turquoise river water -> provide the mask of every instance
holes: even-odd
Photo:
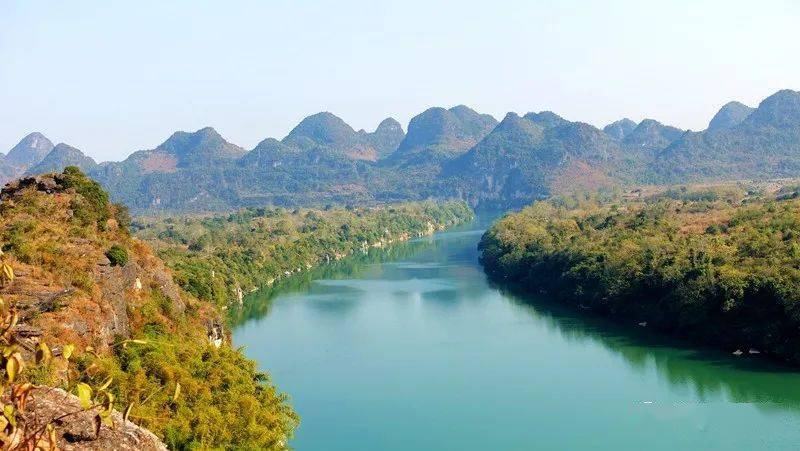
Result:
[[[299,450],[514,450],[549,449],[671,450],[800,449],[800,372],[754,358],[700,349],[649,333],[646,329],[615,324],[542,299],[515,295],[488,281],[478,262],[477,244],[485,225],[477,222],[446,232],[353,257],[301,274],[250,297],[236,319],[233,341],[266,370],[302,417],[292,446]]]

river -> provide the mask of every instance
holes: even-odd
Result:
[[[621,326],[539,298],[515,295],[489,282],[478,263],[477,245],[485,223],[475,222],[446,232],[353,257],[296,276],[248,298],[233,333],[234,343],[268,372],[301,416],[301,424],[291,445],[299,450],[463,450],[598,449],[629,450],[720,449],[797,449],[800,445],[800,372],[750,356],[737,357],[658,336],[636,326]]]

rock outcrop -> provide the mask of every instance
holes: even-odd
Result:
[[[117,450],[121,451],[136,450],[168,450],[163,442],[151,432],[124,419],[122,414],[114,410],[112,414],[113,426],[101,425],[98,434],[95,428],[95,417],[97,413],[93,410],[83,410],[77,397],[58,388],[40,387],[33,390],[22,420],[30,431],[44,428],[51,421],[55,429],[58,447],[62,450]]]

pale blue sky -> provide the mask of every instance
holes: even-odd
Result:
[[[373,129],[384,117],[393,116],[403,124],[427,107],[465,104],[500,118],[507,112],[552,110],[570,119],[601,125],[624,116],[639,120],[646,116],[686,128],[702,129],[721,104],[736,99],[751,105],[781,88],[800,89],[800,6],[795,1],[609,1],[405,1],[401,2],[337,1],[129,1],[0,1],[0,151],[6,152],[28,131],[40,130],[54,141],[70,143],[99,160],[120,160],[135,150],[154,147],[176,130],[194,130],[210,124],[229,140],[249,149],[266,136],[282,137],[302,118],[320,110],[332,111],[356,128]]]

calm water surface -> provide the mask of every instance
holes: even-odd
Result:
[[[660,449],[800,449],[800,373],[754,359],[688,347],[635,327],[621,327],[541,299],[518,297],[488,282],[477,261],[481,224],[475,224],[349,259],[300,275],[252,297],[238,317],[233,339],[270,374],[303,418],[292,446],[299,450],[397,450]]]

